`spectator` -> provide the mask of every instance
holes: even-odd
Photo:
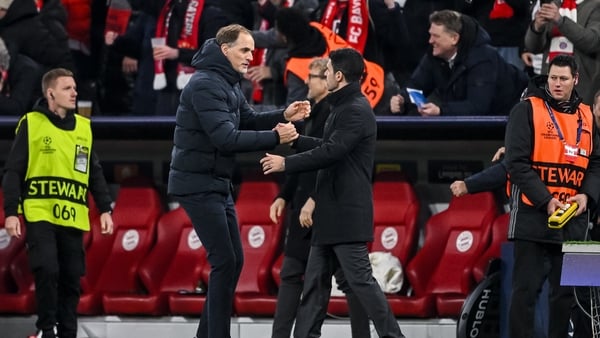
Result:
[[[417,107],[418,113],[423,116],[480,115],[505,115],[518,100],[527,83],[527,78],[524,72],[507,63],[490,44],[490,37],[473,18],[450,10],[443,10],[432,13],[430,17],[430,37],[429,42],[432,46],[432,50],[425,55],[407,83],[407,88],[421,89],[429,101]],[[390,101],[390,109],[392,113],[405,113],[408,107],[409,97],[407,91],[403,90],[402,94],[394,96]]]
[[[463,0],[457,5],[456,10],[475,18],[488,33],[491,38],[491,45],[495,47],[504,59],[519,69],[524,69],[524,64],[521,58],[521,51],[523,51],[523,36],[524,36],[531,18],[530,4],[530,0],[507,0],[503,1],[493,0],[474,1],[470,0]]]
[[[120,35],[114,31],[108,31],[105,35],[105,43],[109,48],[109,55],[114,58],[116,54],[120,56],[120,66],[117,71],[122,75],[133,75],[135,79],[131,94],[131,105],[130,110],[132,115],[155,115],[157,94],[153,87],[154,73],[154,61],[152,53],[151,39],[156,33],[156,23],[161,11],[165,4],[165,0],[146,0],[141,3],[136,16],[124,35]],[[106,89],[107,94],[104,100],[110,107],[110,101],[119,93],[111,91],[109,79],[107,79]],[[109,96],[108,91],[112,92]]]
[[[0,37],[0,116],[15,115],[20,116],[26,113],[32,106],[34,98],[38,92],[40,73],[40,66],[28,57],[23,55],[19,55],[11,58],[5,45]]]
[[[211,270],[208,283],[208,295],[197,331],[197,337],[230,337],[230,323],[234,293],[243,264],[243,252],[231,188],[236,153],[268,149],[295,140],[298,135],[293,124],[279,122],[300,120],[307,117],[310,111],[309,102],[295,102],[286,109],[259,114],[250,107],[241,91],[239,83],[251,62],[254,43],[250,32],[241,25],[235,24],[221,28],[215,38],[207,40],[200,51],[194,57],[192,64],[197,70],[182,92],[181,99],[176,115],[176,124],[168,184],[168,193],[174,196],[189,216],[196,232],[206,250]]]
[[[186,84],[194,70],[191,64],[193,56],[200,48],[204,41],[215,36],[218,29],[231,23],[216,0],[206,0],[203,7],[198,7],[198,0],[191,0],[175,1],[171,0],[166,2],[159,15],[156,27],[156,37],[166,37],[166,45],[153,48],[153,54],[155,66],[154,89],[158,90],[156,110],[156,115],[173,115],[177,109],[181,90]]]
[[[593,95],[600,86],[600,34],[600,1],[594,0],[565,0],[559,5],[554,1],[543,1],[528,29],[525,36],[525,48],[532,53],[543,53],[542,74],[547,74],[549,62],[558,54],[566,54],[573,55],[580,69],[577,89],[584,102],[589,105],[593,103]]]
[[[33,1],[24,1],[0,0],[0,36],[6,44],[11,55],[24,54],[40,64],[46,69],[57,67],[62,67],[71,70],[75,70],[68,46],[63,42],[66,42],[66,38],[55,35],[57,31],[51,31],[46,25],[38,13],[36,5]]]
[[[74,113],[77,95],[73,73],[65,69],[53,69],[44,75],[42,81],[43,101],[19,121],[14,142],[7,160],[2,185],[4,193],[5,228],[10,236],[19,237],[23,234],[18,212],[20,206],[25,221],[27,250],[30,267],[34,276],[37,318],[36,326],[42,338],[76,338],[78,329],[77,322],[77,307],[80,295],[80,278],[85,272],[85,262],[83,242],[83,233],[91,228],[88,216],[88,188],[101,213],[100,218],[101,234],[110,234],[113,230],[111,199],[99,160],[93,151],[92,133],[89,119]],[[66,188],[46,189],[42,187],[60,187]]]
[[[286,180],[278,196],[270,207],[270,217],[275,224],[284,213],[286,205],[288,205],[287,227],[283,261],[280,274],[281,280],[278,291],[276,311],[273,319],[272,338],[289,338],[301,298],[304,274],[309,254],[311,229],[302,227],[299,219],[302,208],[314,189],[317,173],[314,171],[287,175]],[[328,91],[325,73],[328,60],[324,58],[316,58],[309,65],[309,76],[307,80],[308,92],[307,98],[313,102],[310,118],[305,121],[305,136],[321,138],[326,121],[330,113],[330,107],[326,99]],[[348,287],[340,268],[335,279],[346,293],[351,321],[352,338],[370,337],[370,331],[368,317],[356,295]]]
[[[506,153],[505,164],[510,175],[511,211],[509,238],[514,241],[514,263],[509,318],[510,338],[533,338],[534,305],[544,282],[548,280],[550,287],[548,333],[551,338],[567,337],[571,309],[575,305],[572,288],[560,285],[563,255],[561,249],[562,243],[571,240],[584,240],[588,227],[589,214],[583,213],[597,204],[600,192],[600,139],[594,124],[590,107],[584,104],[574,87],[578,80],[578,66],[571,56],[561,55],[554,58],[550,64],[546,83],[533,92],[529,91],[529,97],[515,106],[510,114],[505,137]],[[575,216],[561,229],[548,228],[548,217],[557,210],[566,208],[566,204],[574,202],[579,206]]]

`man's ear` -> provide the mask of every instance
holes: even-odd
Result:
[[[578,80],[579,76],[578,74],[575,75],[574,84],[577,85],[578,84]]]

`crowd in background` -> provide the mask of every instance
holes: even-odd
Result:
[[[581,67],[578,91],[585,103],[590,104],[600,78],[600,0],[541,1],[555,4],[540,8],[539,1],[499,0],[157,0],[0,0],[0,115],[23,115],[40,95],[39,80],[46,69],[59,66],[75,71],[80,100],[93,101],[94,115],[174,115],[179,101],[179,95],[193,71],[191,60],[206,39],[213,37],[219,28],[230,23],[238,23],[253,31],[256,44],[253,63],[243,83],[248,100],[258,107],[283,107],[287,103],[306,97],[306,80],[290,66],[290,59],[322,56],[329,46],[320,26],[332,31],[349,45],[359,50],[367,61],[379,66],[384,74],[372,78],[382,82],[374,103],[375,114],[431,115],[507,115],[531,76],[545,72],[550,58],[559,53],[574,55]],[[428,101],[425,106],[412,104],[408,89],[419,89]],[[432,13],[445,9],[453,10],[449,16],[430,17]]]

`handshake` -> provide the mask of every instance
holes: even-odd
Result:
[[[279,137],[280,144],[285,144],[290,143],[297,139],[299,135],[293,123],[289,122],[287,123],[278,123],[272,130],[278,133]]]

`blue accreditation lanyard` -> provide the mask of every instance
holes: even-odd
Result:
[[[578,147],[580,142],[582,131],[582,119],[581,112],[577,108],[578,118],[578,125],[576,137],[576,141],[575,146],[569,145],[566,141],[558,123],[552,109],[550,107],[546,101],[543,101],[546,107],[549,115],[556,129],[559,139],[563,143],[565,150],[565,156],[567,161],[573,163],[577,157],[579,151]]]

